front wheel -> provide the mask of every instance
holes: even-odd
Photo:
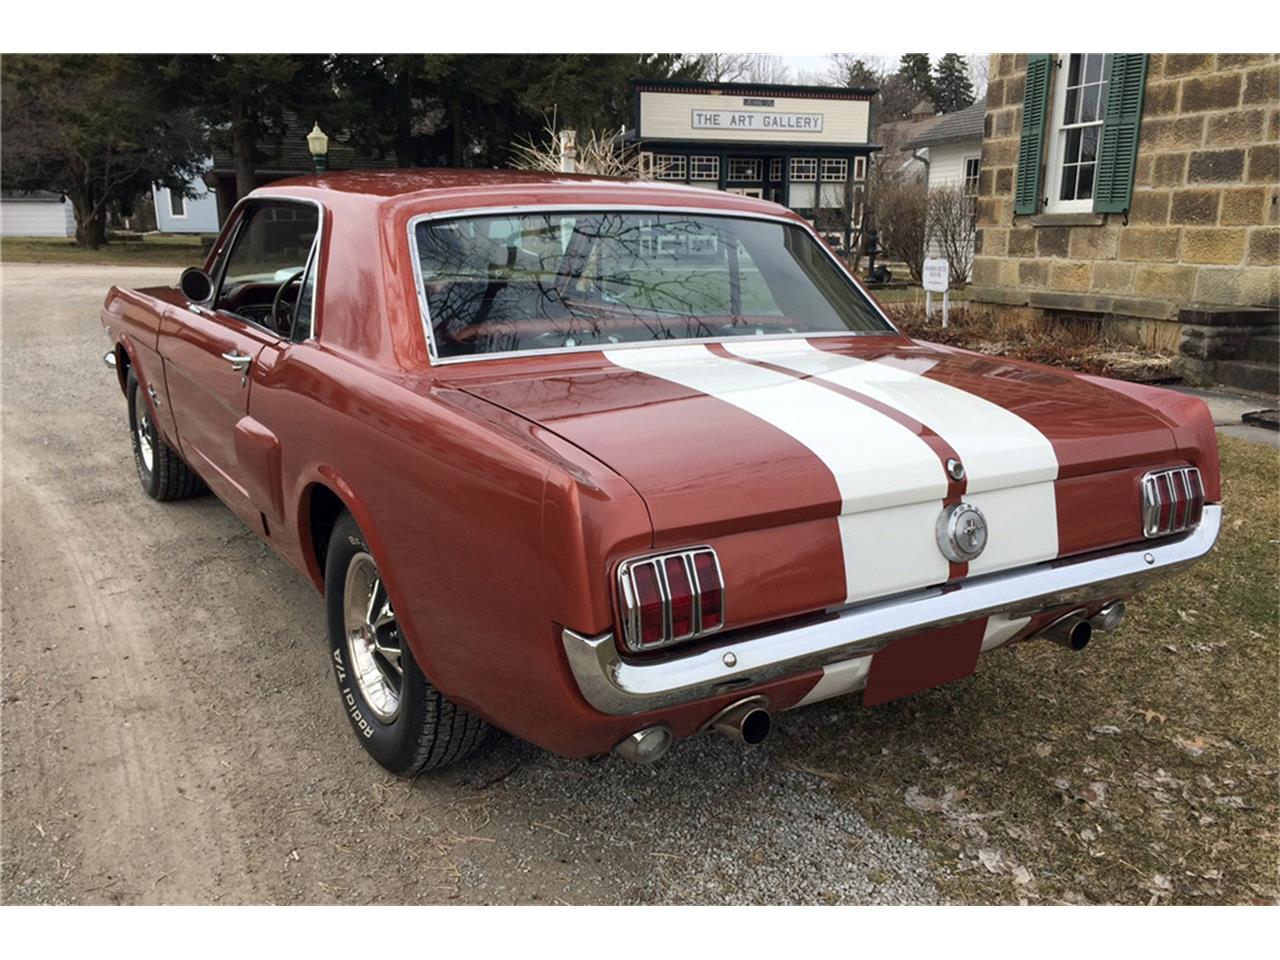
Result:
[[[402,635],[381,577],[364,536],[350,514],[344,513],[336,523],[328,543],[325,590],[331,655],[335,678],[349,721],[368,754],[392,773],[406,777],[460,760],[479,746],[489,730],[485,722],[447,700],[424,676]]]

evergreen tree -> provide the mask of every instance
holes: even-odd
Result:
[[[897,75],[910,90],[915,99],[913,106],[921,100],[934,101],[933,80],[928,53],[908,53],[901,56]]]
[[[846,62],[839,62],[838,67],[842,80],[846,86],[852,88],[875,89],[879,88],[882,82],[882,78],[878,72],[863,59],[856,59]]]
[[[968,75],[968,66],[964,57],[956,53],[946,53],[938,62],[932,84],[934,105],[937,110],[945,113],[963,109],[974,103],[974,94],[973,87]]]

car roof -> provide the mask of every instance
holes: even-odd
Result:
[[[253,191],[254,196],[292,196],[345,205],[369,204],[387,208],[387,212],[409,209],[416,212],[434,213],[492,207],[554,205],[602,205],[685,207],[794,218],[794,214],[778,204],[710,189],[666,182],[644,181],[588,175],[516,170],[423,168],[419,169],[342,171],[277,181]]]

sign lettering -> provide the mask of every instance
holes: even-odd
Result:
[[[822,133],[824,115],[820,113],[774,113],[758,111],[707,110],[693,109],[692,114],[692,129],[718,129],[763,132],[796,133]]]

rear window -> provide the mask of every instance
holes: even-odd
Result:
[[[425,221],[416,225],[415,238],[436,356],[446,358],[540,350],[599,348],[626,343],[776,334],[880,333],[891,329],[812,237],[799,226],[775,221],[675,212],[598,211],[531,213]]]

